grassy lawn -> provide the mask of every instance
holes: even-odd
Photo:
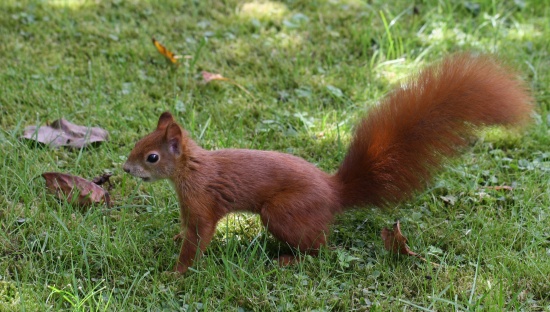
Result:
[[[63,310],[90,311],[175,310],[266,311],[515,310],[550,311],[550,53],[550,7],[543,1],[409,1],[309,0],[270,1],[28,0],[4,0],[0,2],[0,286],[0,311],[28,311]],[[531,126],[519,134],[495,129],[485,130],[464,156],[449,163],[427,190],[408,202],[385,212],[371,207],[340,215],[332,229],[329,247],[297,265],[281,268],[271,260],[286,249],[267,233],[256,216],[238,213],[223,219],[206,254],[182,278],[163,273],[173,268],[180,246],[171,239],[179,230],[177,199],[167,181],[145,185],[120,169],[135,142],[155,127],[159,114],[169,109],[200,145],[207,149],[244,148],[285,151],[302,157],[331,173],[343,158],[355,122],[395,84],[421,67],[455,51],[493,52],[517,69],[533,91],[538,111]],[[100,207],[85,209],[57,200],[46,191],[42,172],[59,171],[90,178],[112,171],[111,209]],[[39,147],[19,139],[25,126],[49,123],[62,117],[81,125],[107,128],[111,139],[98,147],[76,149]],[[394,256],[385,250],[379,233],[397,218],[412,249],[429,260]],[[168,63],[150,42],[152,36],[181,56],[178,67]],[[201,71],[223,74],[247,90],[223,81],[203,82]],[[493,186],[513,186],[513,191],[497,189]]]

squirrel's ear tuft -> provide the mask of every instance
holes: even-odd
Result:
[[[182,148],[183,140],[183,132],[180,126],[177,123],[173,122],[166,127],[165,125],[166,129],[165,139],[168,145],[169,151],[177,157],[180,156],[183,151],[183,146]]]
[[[170,112],[163,112],[160,117],[157,125],[157,129],[161,129],[160,130],[164,129],[170,124],[174,122],[174,119]]]

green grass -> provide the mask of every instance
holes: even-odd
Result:
[[[27,1],[3,0],[0,9],[0,310],[29,311],[64,309],[82,311],[180,310],[261,311],[517,310],[550,311],[550,117],[549,112],[550,58],[550,8],[542,1],[417,1],[414,6],[408,1],[289,1],[280,2],[200,1],[123,1],[59,0]],[[521,135],[487,130],[463,157],[450,163],[423,194],[393,210],[361,209],[341,215],[333,227],[329,246],[316,258],[307,257],[300,265],[281,268],[271,261],[283,248],[264,230],[256,216],[241,214],[224,218],[210,247],[189,273],[180,278],[162,273],[173,267],[180,246],[170,240],[179,229],[177,201],[168,183],[143,184],[121,171],[121,166],[136,140],[154,128],[159,114],[169,109],[204,149],[247,148],[284,151],[303,157],[328,172],[334,171],[343,157],[354,123],[396,83],[422,66],[451,53],[466,50],[495,53],[519,70],[533,91],[537,104],[536,122]],[[113,171],[112,209],[97,207],[86,211],[51,197],[46,191],[40,174],[46,171],[61,171],[89,178]],[[110,140],[99,147],[80,150],[38,148],[19,139],[25,126],[49,122],[62,117],[79,124],[102,127],[110,131]],[[396,257],[384,250],[379,230],[390,225],[399,218],[412,249],[430,260],[426,263],[414,258]],[[193,56],[176,68],[167,63],[149,41],[152,35],[177,54]],[[223,74],[246,88],[254,98],[227,82],[201,83],[201,70]],[[487,186],[514,185],[514,191],[496,191]]]

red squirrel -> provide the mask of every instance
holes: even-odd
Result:
[[[321,246],[326,244],[330,225],[335,215],[353,207],[364,206],[383,207],[400,203],[424,188],[446,159],[461,152],[476,129],[488,125],[519,125],[528,121],[533,108],[532,99],[526,87],[513,73],[497,63],[492,57],[457,54],[426,68],[405,84],[398,86],[369,111],[357,126],[347,154],[335,175],[327,174],[301,158],[280,152],[240,149],[204,150],[195,143],[167,111],[162,114],[154,131],[137,142],[123,167],[125,171],[148,182],[166,178],[172,181],[179,200],[183,232],[173,237],[184,239],[174,271],[183,273],[192,265],[196,256],[205,250],[212,238],[218,221],[229,212],[248,211],[259,214],[262,222],[276,238],[302,252],[315,255]],[[282,256],[278,259],[283,263],[294,262],[293,256]]]

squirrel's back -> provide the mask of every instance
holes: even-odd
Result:
[[[223,195],[217,202],[226,202],[227,206],[231,206],[231,210],[245,210],[258,212],[264,203],[276,197],[293,198],[294,204],[308,196],[315,197],[335,206],[334,210],[338,210],[338,195],[335,184],[328,174],[320,170],[314,165],[299,157],[280,152],[242,149],[222,149],[207,152],[209,166],[216,166],[210,172],[208,178],[209,194],[219,193]]]
[[[518,125],[528,120],[532,107],[532,100],[524,84],[515,76],[514,72],[496,63],[494,59],[487,56],[473,56],[469,54],[459,54],[447,58],[435,65],[428,67],[384,98],[379,105],[370,110],[357,127],[348,152],[334,178],[341,184],[342,192],[341,197],[343,206],[364,205],[384,206],[397,203],[408,198],[416,191],[421,190],[446,158],[456,155],[467,143],[469,138],[477,127],[487,125]]]

